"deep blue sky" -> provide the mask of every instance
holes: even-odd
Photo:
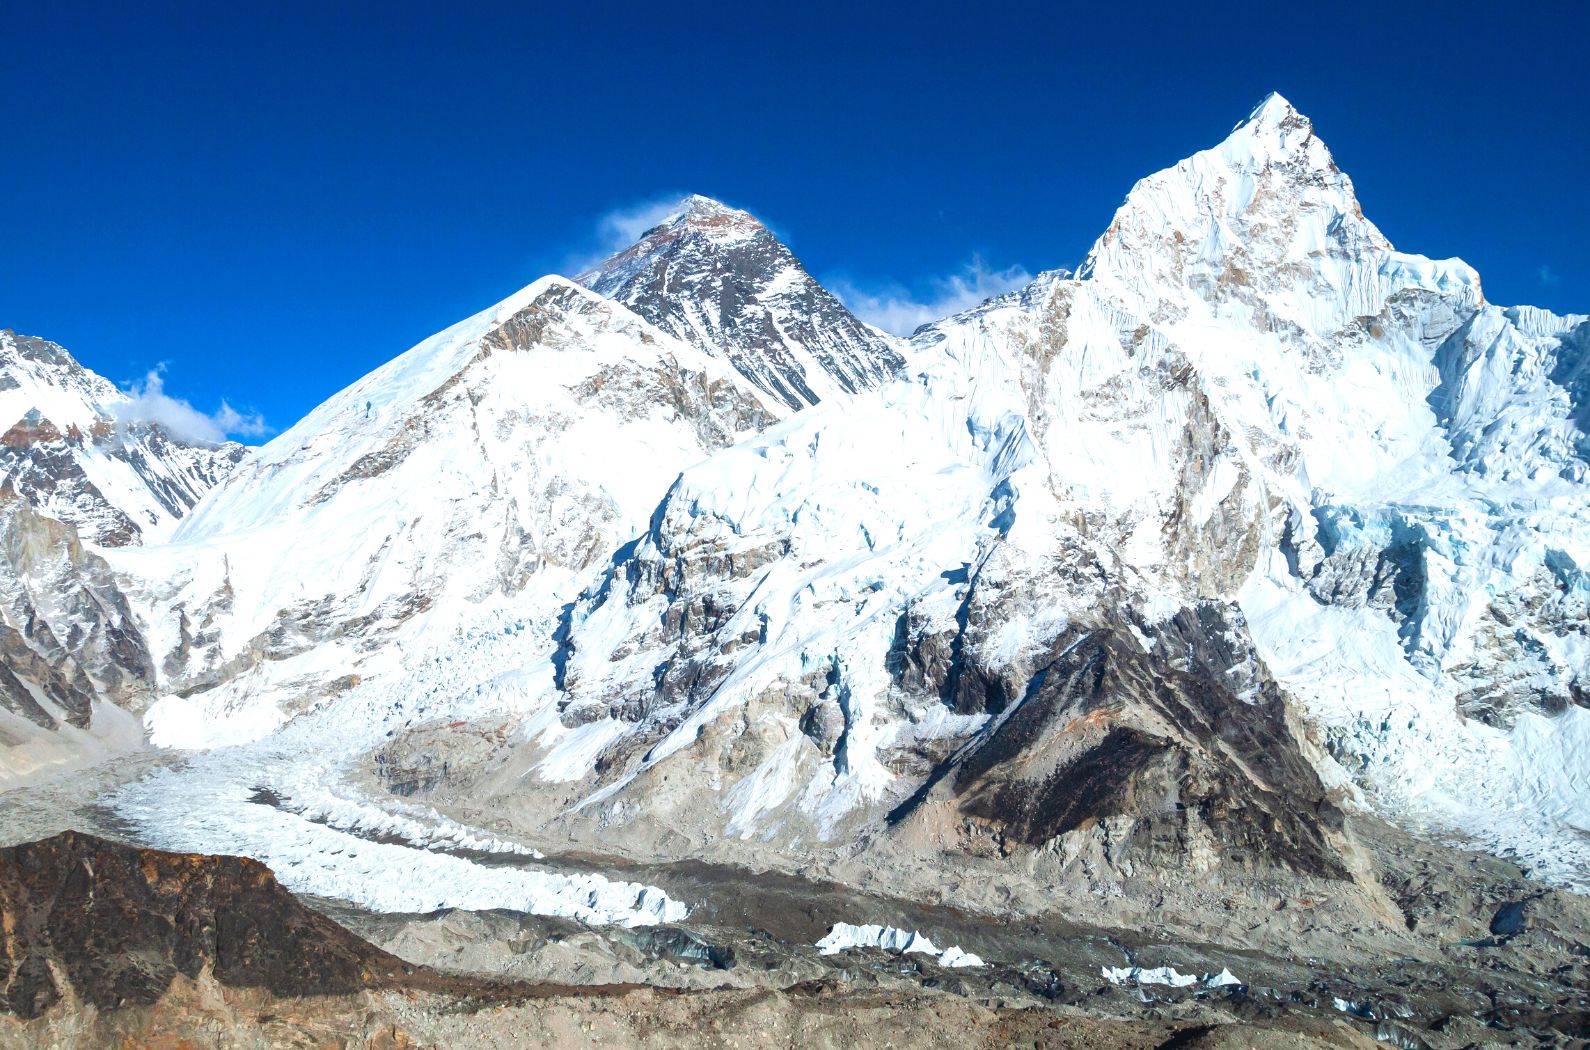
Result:
[[[1366,213],[1404,250],[1461,256],[1480,269],[1490,300],[1590,312],[1590,80],[1583,48],[1590,26],[1585,4],[1431,5],[1421,12],[1381,0],[1373,4],[1265,5],[1213,16],[1192,4],[961,4],[870,10],[864,5],[513,4],[3,5],[0,62],[0,325],[63,342],[92,368],[124,382],[165,361],[168,390],[210,410],[224,397],[284,428],[324,397],[422,338],[596,247],[601,216],[676,192],[703,192],[751,209],[783,235],[815,274],[866,290],[928,296],[976,255],[994,268],[1075,265],[1135,180],[1219,139],[1271,88],[1306,112],[1356,183]]]

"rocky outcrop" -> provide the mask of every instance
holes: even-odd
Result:
[[[0,851],[0,1005],[22,1019],[39,1018],[59,1003],[86,1004],[104,1011],[157,1004],[180,976],[194,982],[204,976],[227,988],[261,988],[278,997],[334,996],[405,983],[416,970],[366,943],[332,921],[308,909],[286,892],[263,865],[245,858],[177,854],[133,848],[68,831],[53,838]]]
[[[1001,718],[940,773],[957,808],[1017,843],[1039,848],[1066,834],[1107,820],[1114,823],[1117,862],[1170,866],[1216,857],[1225,869],[1279,866],[1307,876],[1348,878],[1333,839],[1343,831],[1342,815],[1328,796],[1287,722],[1285,697],[1253,656],[1238,611],[1205,602],[1163,623],[1125,632],[1102,623],[1090,631],[1080,624],[1054,642],[1055,658],[1043,664]],[[903,806],[891,819],[903,819],[910,811]]]

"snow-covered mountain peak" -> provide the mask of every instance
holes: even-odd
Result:
[[[763,224],[748,212],[733,208],[712,198],[697,194],[692,194],[683,199],[676,214],[655,229],[677,232],[686,229],[697,231],[714,240],[729,243],[755,236],[759,232],[766,232]]]
[[[1297,110],[1294,105],[1278,92],[1271,91],[1257,104],[1246,118],[1233,128],[1234,132],[1247,128],[1253,135],[1269,132],[1312,131],[1312,124],[1308,118]]]
[[[748,214],[732,208],[722,202],[710,197],[700,194],[689,194],[680,201],[680,208],[682,212],[692,212],[702,214]]]
[[[18,334],[10,330],[0,330],[0,426],[10,426],[32,410],[63,430],[73,426],[88,428],[109,414],[108,407],[125,398],[109,381],[85,369],[63,348],[47,340]]]
[[[656,263],[657,257],[683,241],[693,241],[698,249],[704,244],[727,247],[763,236],[772,239],[765,226],[748,212],[732,208],[708,196],[693,194],[680,200],[660,222],[645,231],[637,241],[577,276],[576,281],[606,296]]]
[[[1134,187],[1083,265],[1080,276],[1097,282],[1118,300],[1162,318],[1238,319],[1270,330],[1295,329],[1318,349],[1358,318],[1377,316],[1392,296],[1411,290],[1454,295],[1471,306],[1483,302],[1478,275],[1461,260],[1435,260],[1398,252],[1362,211],[1349,176],[1341,170],[1309,120],[1278,95],[1270,95],[1219,144],[1144,179]]]
[[[65,349],[46,340],[19,334],[10,329],[0,329],[0,367],[9,372],[24,362],[31,362],[66,370],[82,370],[78,364]]]
[[[172,694],[152,708],[148,720],[157,742],[182,744],[247,738],[269,730],[285,716],[341,694],[354,681],[397,672],[419,641],[444,637],[487,610],[511,604],[518,616],[546,624],[578,592],[591,568],[641,531],[668,485],[682,469],[766,426],[776,418],[753,387],[726,362],[659,330],[624,306],[557,276],[548,276],[413,347],[335,395],[257,453],[199,507],[166,550],[128,553],[116,563],[151,605],[149,634]]]
[[[178,519],[243,456],[243,447],[230,443],[217,446],[184,440],[158,423],[140,419],[136,401],[105,378],[83,367],[61,345],[0,329],[0,478],[41,512],[76,528],[86,540],[107,545],[125,545],[163,538],[173,530]]]
[[[1318,186],[1327,191],[1347,213],[1362,217],[1351,182],[1337,165],[1331,152],[1315,132],[1313,122],[1278,93],[1271,93],[1253,109],[1247,118],[1237,124],[1215,150],[1231,171],[1259,177],[1268,169],[1277,169],[1291,181]]]
[[[808,273],[791,251],[752,215],[697,194],[684,199],[668,219],[644,233],[638,241],[576,278],[584,286],[626,305],[659,328],[729,362],[750,381],[790,411],[877,385],[893,376],[904,362],[896,341],[856,318]]]

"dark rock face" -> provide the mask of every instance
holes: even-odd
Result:
[[[646,232],[640,241],[577,279],[594,291],[625,304],[657,327],[727,360],[761,390],[793,410],[819,402],[825,388],[852,392],[877,385],[892,377],[904,363],[900,354],[873,330],[853,316],[838,299],[812,279],[790,251],[750,215],[702,197],[690,197],[677,217]]]
[[[1207,602],[1182,612],[1157,630],[1138,628],[1154,644],[1148,649],[1130,634],[1107,627],[1069,633],[1054,643],[1060,654],[1035,675],[1006,717],[958,762],[951,783],[962,813],[998,826],[1006,836],[1033,847],[1110,818],[1129,818],[1125,847],[1143,858],[1173,863],[1187,853],[1196,835],[1209,835],[1228,863],[1280,867],[1330,879],[1348,877],[1329,836],[1342,828],[1342,815],[1331,802],[1286,722],[1282,694],[1245,649],[1245,637],[1231,611]]]
[[[68,994],[103,1009],[156,1003],[179,975],[193,980],[206,971],[224,986],[262,988],[278,996],[334,995],[382,985],[415,970],[296,901],[263,865],[249,859],[168,853],[125,846],[69,831],[46,840],[0,851],[0,1008],[25,1019],[37,1017]]]

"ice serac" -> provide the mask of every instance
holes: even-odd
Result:
[[[164,540],[202,495],[226,476],[244,455],[243,446],[230,442],[215,444],[184,439],[159,422],[139,418],[135,400],[102,377],[82,367],[64,348],[44,340],[0,329],[0,479],[45,514],[74,526],[89,543],[117,546]]]
[[[471,622],[511,603],[534,637],[551,637],[559,611],[586,575],[641,529],[656,501],[681,469],[768,423],[773,416],[756,391],[725,363],[656,329],[627,309],[559,277],[548,277],[408,351],[333,397],[254,455],[197,509],[165,548],[121,552],[116,562],[148,609],[150,647],[160,668],[161,698],[148,717],[156,742],[197,746],[257,737],[289,717],[341,695],[364,680],[400,670]]]
[[[919,370],[836,408],[824,404],[685,471],[640,538],[572,607],[563,644],[558,723],[537,722],[522,781],[577,786],[561,823],[599,822],[606,841],[675,827],[687,838],[839,843],[859,832],[976,857],[1020,853],[1034,872],[1087,871],[1090,886],[1187,862],[1200,870],[1277,870],[1331,882],[1353,878],[1359,863],[1340,806],[1360,804],[1521,858],[1539,874],[1578,886],[1590,877],[1590,784],[1587,545],[1585,318],[1489,305],[1472,268],[1397,251],[1363,214],[1350,182],[1302,114],[1271,95],[1220,144],[1136,185],[1074,279],[1062,271],[917,333],[910,353]]]
[[[892,378],[904,362],[894,340],[851,315],[839,300],[814,280],[787,247],[751,215],[700,195],[683,199],[675,213],[643,235],[640,240],[577,278],[584,286],[623,303],[660,328],[725,360],[785,410],[799,410],[820,400],[873,387]]]

